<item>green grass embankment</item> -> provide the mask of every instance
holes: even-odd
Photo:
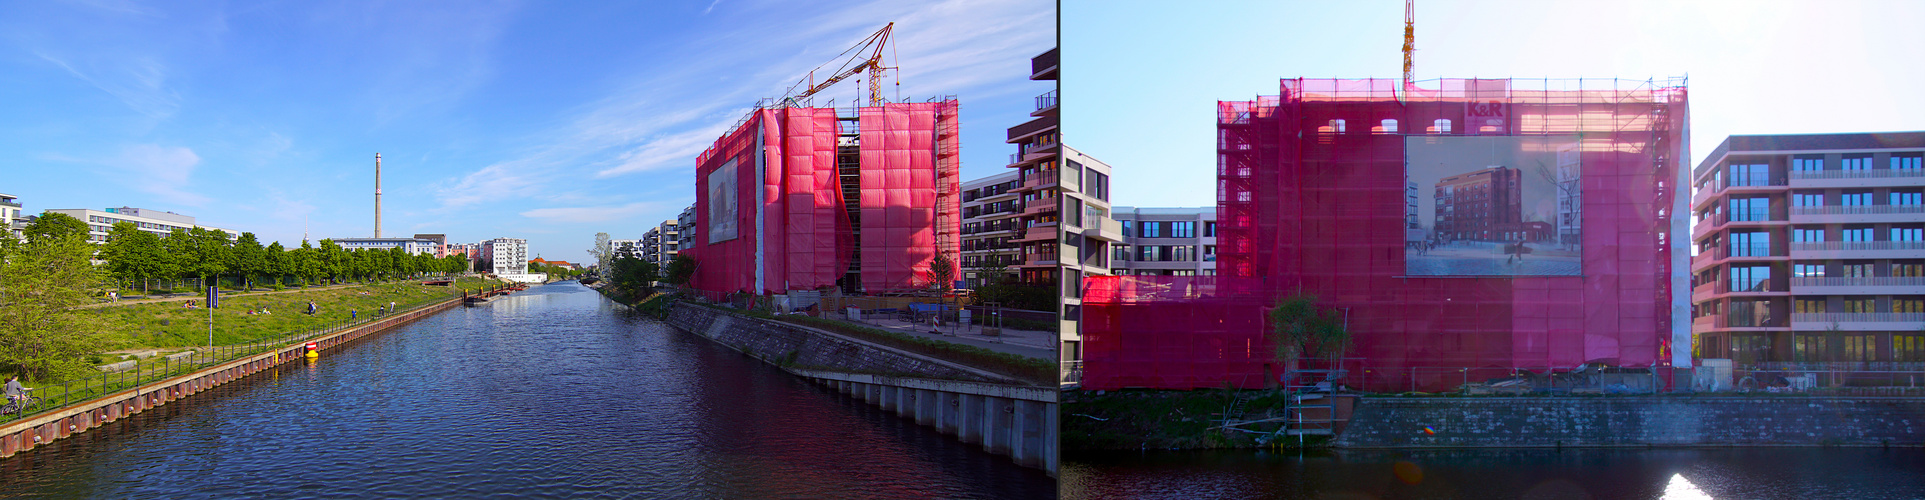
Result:
[[[1120,390],[1116,391],[1066,391],[1062,393],[1060,416],[1060,440],[1065,450],[1100,450],[1261,448],[1272,446],[1298,446],[1296,438],[1271,440],[1267,434],[1281,425],[1273,423],[1247,425],[1242,428],[1266,433],[1260,434],[1221,429],[1225,411],[1231,409],[1240,394],[1249,399],[1243,406],[1241,418],[1247,421],[1285,416],[1285,393],[1276,391],[1193,390],[1189,391],[1147,390]],[[1327,438],[1312,435],[1304,444],[1309,447],[1322,446]]]
[[[219,308],[211,310],[214,345],[244,344],[339,323],[351,316],[350,311],[356,311],[361,319],[367,319],[391,302],[402,308],[458,296],[465,290],[477,290],[493,284],[480,278],[462,278],[453,286],[430,286],[410,281],[270,293],[245,294],[222,297]],[[197,299],[196,308],[188,309],[182,301],[132,303],[85,309],[82,314],[98,314],[125,327],[109,334],[103,344],[118,350],[191,348],[208,345],[210,311]],[[319,308],[315,315],[304,314],[309,300]],[[103,356],[102,362],[117,361],[113,357]]]

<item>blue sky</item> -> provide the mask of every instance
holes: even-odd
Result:
[[[383,154],[383,236],[444,232],[460,243],[499,237],[528,238],[534,252],[551,259],[583,261],[597,231],[632,239],[693,201],[693,159],[760,98],[779,96],[791,83],[893,20],[899,74],[885,83],[890,97],[958,96],[962,104],[964,179],[1000,173],[1013,146],[1003,144],[1004,129],[1028,119],[1034,97],[1054,86],[1028,80],[1028,58],[1055,46],[1056,11],[1048,0],[790,2],[757,0],[701,0],[681,2],[374,2],[278,1],[244,2],[26,1],[0,0],[0,192],[19,196],[29,210],[134,206],[194,215],[204,224],[257,233],[263,240],[298,244],[306,224],[313,239],[372,235],[373,155]],[[826,93],[844,106],[865,86],[851,80]]]
[[[1920,27],[1925,21],[1925,2],[1911,1],[1453,1],[1417,0],[1415,78],[1625,78],[1641,80],[1689,76],[1692,167],[1730,135],[1925,130],[1925,68]],[[1113,167],[1113,203],[1132,206],[1214,206],[1214,106],[1216,100],[1245,100],[1278,93],[1279,78],[1401,78],[1404,2],[1391,0],[1340,2],[1134,2],[1063,0],[1064,141]]]

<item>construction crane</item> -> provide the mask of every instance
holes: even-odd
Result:
[[[882,71],[898,69],[884,65],[883,58],[884,50],[889,47],[889,40],[893,27],[892,22],[836,57],[850,55],[835,72],[833,76],[819,83],[814,82],[816,71],[822,69],[826,64],[810,71],[809,75],[789,88],[780,102],[786,105],[796,104],[838,82],[865,70],[868,72],[869,84],[868,100],[871,106],[880,106],[885,102],[881,93]],[[806,90],[796,91],[806,85]]]
[[[1404,32],[1404,42],[1402,50],[1403,56],[1403,90],[1407,92],[1413,80],[1414,64],[1414,0],[1406,0],[1406,24]]]

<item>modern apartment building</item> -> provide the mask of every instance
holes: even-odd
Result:
[[[654,263],[660,266],[665,266],[678,253],[680,240],[678,232],[679,227],[676,220],[665,220],[645,233],[640,241],[640,259]]]
[[[464,256],[468,260],[469,264],[468,270],[474,269],[474,263],[484,258],[484,249],[482,244],[478,243],[452,243],[445,245],[447,255],[454,255],[459,254]]]
[[[681,249],[690,248],[694,243],[697,233],[695,205],[691,203],[681,211],[676,220],[677,228],[677,244],[678,254]]]
[[[499,275],[526,275],[528,259],[527,252],[527,243],[526,239],[508,238],[497,238],[483,243],[485,257],[491,264],[491,273]]]
[[[442,258],[448,256],[448,248],[447,239],[445,234],[414,234],[413,239],[431,241],[435,246],[433,252],[436,258]]]
[[[639,258],[643,258],[643,239],[621,239],[619,240],[611,240],[611,254],[612,258],[618,258],[624,256]]]
[[[973,289],[990,282],[984,271],[999,268],[1006,272],[1014,272],[1022,261],[1022,253],[1015,241],[1022,232],[1016,216],[1021,213],[1019,188],[1022,182],[1018,171],[1009,171],[987,177],[964,182],[961,187],[963,222],[961,233],[961,268],[964,288]]]
[[[195,228],[212,229],[228,233],[230,237],[237,237],[241,234],[237,231],[196,224],[194,217],[165,211],[127,207],[100,210],[84,209],[48,209],[47,213],[62,213],[85,222],[89,228],[89,240],[97,244],[106,242],[114,224],[121,222],[132,222],[140,229],[164,237],[176,230],[185,230]]]
[[[1062,340],[1060,354],[1067,368],[1074,368],[1082,359],[1082,315],[1085,278],[1111,275],[1113,245],[1124,240],[1120,223],[1112,217],[1109,195],[1110,166],[1067,146],[1060,147],[1063,166],[1057,188],[1061,192],[1062,234],[1059,251],[1062,277],[1059,335]]]
[[[10,234],[15,238],[23,237],[23,231],[26,221],[23,206],[15,195],[0,193],[0,230]]]
[[[1730,136],[1693,171],[1692,331],[1696,358],[1731,358],[1738,369],[1808,362],[1925,362],[1925,167],[1925,132]]]
[[[1021,183],[1014,189],[1018,194],[1017,199],[1010,202],[1016,210],[1016,233],[1011,242],[1019,247],[1022,257],[1014,267],[1022,283],[1039,286],[1054,286],[1060,282],[1059,256],[1061,248],[1061,206],[1064,200],[1060,183],[1062,160],[1060,137],[1057,92],[1053,90],[1036,97],[1036,108],[1031,114],[1031,120],[1007,129],[1007,143],[1017,145],[1017,152],[1012,155],[1008,167],[1017,170]],[[1031,80],[1056,80],[1058,76],[1058,50],[1052,49],[1033,58]]]
[[[1114,207],[1111,216],[1118,221],[1124,241],[1112,247],[1112,270],[1115,275],[1206,276],[1216,275],[1216,207],[1165,208]]]
[[[402,248],[407,254],[435,254],[440,246],[434,240],[415,238],[335,238],[331,240],[346,250],[388,250],[394,248]]]

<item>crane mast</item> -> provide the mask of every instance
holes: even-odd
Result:
[[[1404,41],[1402,49],[1403,57],[1403,89],[1407,92],[1413,80],[1414,62],[1414,0],[1406,0],[1406,24],[1404,30]]]

